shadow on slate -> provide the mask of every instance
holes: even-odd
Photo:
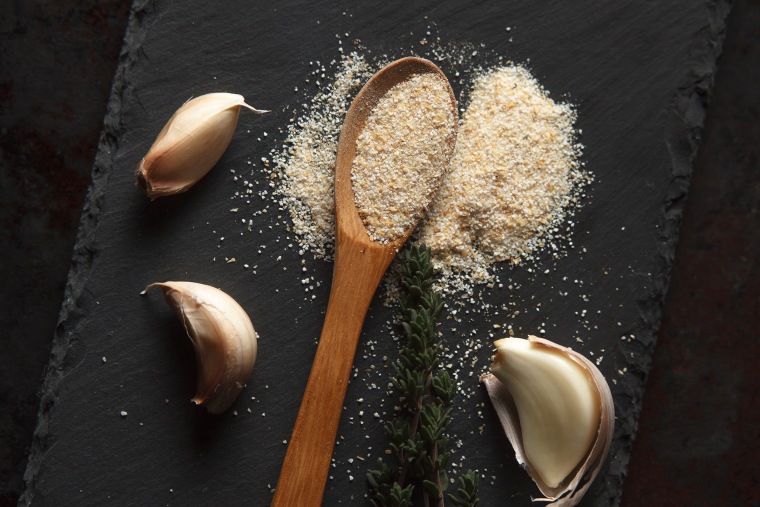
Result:
[[[331,264],[300,255],[286,229],[290,218],[267,198],[232,199],[240,187],[231,171],[266,176],[256,161],[281,148],[282,132],[301,105],[304,83],[315,63],[339,59],[337,33],[346,47],[357,38],[370,54],[398,57],[414,53],[435,59],[419,41],[429,29],[445,43],[473,43],[485,53],[524,63],[553,95],[576,103],[586,166],[596,175],[586,205],[573,217],[576,233],[565,258],[540,257],[536,270],[504,268],[499,275],[519,289],[484,290],[482,299],[498,308],[508,301],[522,312],[511,323],[519,336],[547,329],[547,337],[595,357],[611,384],[618,420],[609,463],[581,505],[618,504],[668,279],[677,229],[728,9],[725,1],[613,4],[550,2],[536,10],[531,1],[471,6],[445,1],[413,6],[402,3],[380,7],[292,2],[251,10],[244,1],[229,2],[223,10],[198,1],[180,4],[138,1],[134,4],[80,228],[26,477],[28,486],[21,503],[39,505],[164,504],[189,505],[268,505],[314,354],[329,290]],[[146,284],[170,279],[195,281],[222,287],[248,311],[260,335],[258,366],[233,411],[214,417],[186,402],[193,394],[195,370],[190,345],[158,293],[139,296]],[[236,92],[273,113],[260,117],[243,113],[234,141],[214,171],[187,194],[150,203],[134,189],[133,170],[168,117],[187,98],[212,91]],[[385,325],[393,313],[377,297],[370,311],[356,360],[357,378],[350,384],[324,505],[357,504],[365,495],[364,473],[386,446],[381,424],[370,413],[392,409],[382,388],[363,381],[365,372],[382,365],[382,355],[397,355]],[[466,386],[474,395],[458,401],[451,432],[463,443],[453,460],[482,472],[481,505],[528,504],[537,491],[516,464],[481,388]],[[448,344],[473,336],[484,343],[477,362],[485,369],[493,337],[487,330],[507,317],[489,314],[464,318],[456,330],[442,326]],[[300,278],[302,263],[322,287],[305,296]],[[253,233],[242,227],[234,206],[254,220]],[[459,94],[469,85],[466,77],[452,84]],[[310,82],[306,96],[317,90]]]

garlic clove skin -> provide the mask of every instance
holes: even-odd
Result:
[[[544,339],[531,336],[527,339],[509,338],[496,342],[497,351],[491,366],[491,373],[481,376],[519,463],[524,466],[541,491],[554,506],[573,506],[579,502],[597,474],[608,453],[614,427],[614,407],[609,387],[596,366],[578,353]]]
[[[136,169],[137,185],[150,199],[184,192],[205,176],[218,161],[229,146],[237,124],[241,107],[245,107],[257,113],[266,113],[245,103],[244,98],[240,95],[228,93],[210,93],[190,100],[181,106],[169,120],[158,135],[155,141]]]
[[[573,361],[568,361],[563,353],[555,349],[537,346],[524,339],[510,338],[495,342],[498,350],[491,372],[506,386],[513,398],[519,413],[526,457],[541,478],[549,487],[556,488],[578,464],[588,451],[597,431],[600,411],[597,394],[584,369]]]
[[[257,356],[257,334],[247,314],[234,299],[219,289],[199,283],[170,281],[148,285],[145,292],[156,286],[162,289],[167,302],[179,316],[194,347],[198,371],[196,395],[191,399],[194,403],[205,406],[210,413],[221,413],[228,409],[236,399],[250,376]]]

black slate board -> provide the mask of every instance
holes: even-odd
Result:
[[[288,1],[269,6],[233,1],[221,8],[208,2],[135,2],[78,239],[27,472],[28,487],[22,502],[43,505],[161,504],[174,505],[268,505],[312,360],[328,295],[331,265],[288,247],[287,215],[274,207],[254,219],[259,235],[246,232],[232,206],[247,214],[272,202],[254,198],[248,207],[231,198],[241,187],[229,170],[261,170],[257,162],[283,141],[280,133],[303,101],[303,86],[317,62],[339,59],[337,33],[347,46],[356,37],[373,54],[430,56],[419,42],[430,28],[443,41],[481,46],[485,62],[496,54],[526,65],[554,97],[566,97],[577,105],[586,165],[597,176],[585,206],[574,216],[575,234],[564,259],[540,258],[535,269],[503,269],[500,277],[515,287],[483,291],[484,300],[522,311],[511,323],[519,336],[545,329],[547,337],[603,359],[599,367],[611,381],[618,421],[609,463],[582,505],[611,505],[619,500],[667,280],[678,224],[728,7],[721,1],[661,3],[531,2],[495,3],[433,2],[379,6]],[[158,295],[138,296],[149,282],[183,278],[222,287],[247,309],[261,337],[257,369],[233,412],[214,417],[187,403],[194,389],[194,358],[181,327]],[[212,91],[238,92],[274,113],[259,118],[244,113],[232,144],[215,170],[189,193],[151,203],[133,188],[133,169],[171,113],[188,97]],[[372,413],[392,407],[384,391],[383,355],[394,357],[397,346],[387,338],[386,322],[393,313],[376,298],[367,321],[347,399],[324,505],[364,503],[366,469],[386,447],[381,425]],[[460,379],[470,395],[458,401],[452,431],[461,442],[453,461],[482,471],[481,505],[528,505],[537,491],[518,467],[475,377]],[[482,341],[477,369],[486,367],[494,325],[508,320],[495,312],[463,315],[461,324],[444,324],[444,338],[452,347],[466,339]],[[300,281],[301,261],[322,286],[306,295]],[[466,78],[454,83],[457,93],[467,88]],[[241,264],[258,265],[255,276]]]

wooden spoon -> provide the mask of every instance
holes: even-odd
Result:
[[[346,115],[339,140],[335,174],[336,232],[336,250],[331,293],[320,340],[271,506],[276,507],[319,507],[321,503],[352,364],[365,316],[377,287],[392,260],[412,232],[416,224],[411,225],[396,241],[384,244],[371,240],[356,207],[351,181],[351,175],[357,139],[368,117],[382,96],[394,86],[419,73],[436,73],[446,80],[441,70],[430,61],[410,57],[393,62],[374,75],[357,95]],[[455,97],[449,85],[453,129],[446,140],[453,153],[458,113]]]

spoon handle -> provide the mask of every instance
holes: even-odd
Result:
[[[272,502],[271,507],[320,507],[322,499],[353,361],[364,319],[376,289],[396,251],[347,240],[338,242],[330,297],[320,340]]]

